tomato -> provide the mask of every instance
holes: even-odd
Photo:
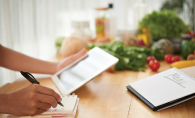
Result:
[[[147,60],[147,64],[148,62],[149,64],[150,60],[158,60],[153,56],[149,56],[148,58],[147,56],[146,62]]]
[[[159,69],[160,65],[160,63],[156,60],[151,60],[149,63],[149,67],[150,67],[152,71],[157,71]]]
[[[178,61],[180,61],[180,58],[177,56],[173,56],[171,59],[171,63]]]
[[[164,56],[164,60],[168,63],[172,63],[172,60],[171,60],[173,56],[172,54],[167,54]]]

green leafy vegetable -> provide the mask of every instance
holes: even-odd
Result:
[[[158,57],[160,60],[161,58],[161,54],[162,54],[158,49],[154,50],[155,51],[149,49],[145,47],[134,46],[124,47],[124,46],[123,42],[119,41],[115,41],[113,42],[112,42],[104,44],[97,44],[89,43],[88,45],[90,49],[91,49],[96,46],[100,47],[101,48],[112,55],[119,59],[119,61],[115,66],[116,70],[120,71],[123,70],[129,69],[135,71],[144,71],[144,70],[146,67],[147,62],[146,61],[147,57],[151,55],[151,54]]]
[[[160,12],[154,11],[150,14],[146,15],[139,23],[139,28],[143,28],[148,27],[150,29],[150,33],[153,40],[159,39],[162,38],[166,38],[179,37],[182,33],[186,33],[189,29],[189,26],[184,23],[176,14],[174,11],[167,11],[165,10]]]

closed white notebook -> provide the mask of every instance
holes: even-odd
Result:
[[[167,70],[149,77],[143,79],[129,84],[135,90],[147,100],[156,107],[157,107],[166,103],[172,102],[183,97],[190,95],[194,93],[195,93],[195,78],[181,71],[176,68],[172,68],[172,69]]]

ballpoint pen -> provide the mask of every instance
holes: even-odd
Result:
[[[28,80],[32,83],[35,84],[40,84],[35,78],[33,75],[26,71],[20,71],[21,74]],[[60,102],[58,102],[59,105],[64,107],[64,105]]]

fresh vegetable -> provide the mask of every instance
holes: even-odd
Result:
[[[173,54],[174,50],[174,49],[173,45],[171,41],[167,39],[161,39],[152,45],[152,49],[157,48],[163,53],[166,54]]]
[[[186,34],[188,37],[195,37],[195,31],[193,32],[189,30]]]
[[[157,55],[161,55],[163,53],[160,53],[158,49],[154,49],[156,50],[154,51],[145,47],[133,46],[129,46],[125,47],[123,42],[121,41],[114,41],[109,43],[103,44],[97,44],[89,43],[88,45],[90,49],[96,46],[100,47],[101,48],[119,59],[119,62],[115,65],[115,69],[118,71],[125,70],[125,69],[129,69],[135,71],[144,71],[144,70],[146,67],[147,62],[146,61],[147,57],[153,55],[153,56]]]
[[[187,60],[195,60],[195,51],[194,49],[194,54],[192,54],[188,55]]]
[[[149,65],[149,66],[152,71],[157,71],[159,69],[160,65],[160,63],[156,60],[150,60]]]
[[[157,60],[154,56],[150,56],[148,57],[147,58],[147,63],[148,63],[152,60]]]
[[[177,61],[180,61],[180,58],[177,56],[173,56],[171,59],[171,63],[173,63]]]
[[[67,38],[67,39],[63,41],[61,48],[61,53],[64,58],[76,53],[80,51],[81,49],[86,48],[87,48],[87,42],[85,40],[75,37],[71,37]]]
[[[187,56],[194,53],[195,47],[195,39],[191,39],[190,41],[186,40],[183,40],[181,44],[181,54],[184,59],[187,59]]]
[[[128,41],[125,41],[125,45],[128,46],[146,46],[143,40],[141,39],[139,39],[135,37],[131,37],[131,39],[130,37]]]
[[[145,28],[147,27],[143,28],[139,28],[137,31],[137,38],[142,39],[145,45],[149,46],[151,44],[151,40],[150,35],[149,28]]]
[[[135,71],[144,71],[144,67],[145,69],[147,55],[146,54],[142,52],[141,54],[141,52],[139,53],[135,51],[138,48],[134,47],[136,49],[131,49],[133,48],[129,47],[129,49],[128,49],[124,47],[124,50],[126,51],[116,53],[111,51],[108,49],[103,49],[106,51],[119,59],[119,62],[115,65],[116,69],[116,70],[120,71],[122,70],[129,69]]]
[[[168,63],[172,63],[172,59],[173,55],[171,54],[167,54],[164,56],[164,60]]]
[[[155,57],[156,57],[157,61],[158,59],[159,61],[164,59],[164,56],[165,54],[161,52],[158,48],[153,48],[151,51],[151,55]]]
[[[180,37],[180,35],[185,33],[189,30],[189,26],[185,24],[182,20],[182,19],[179,18],[174,11],[171,11],[165,10],[160,12],[154,11],[150,14],[146,15],[139,23],[139,28],[148,28],[150,29],[150,33],[153,40],[156,40],[161,38],[165,38]]]
[[[185,60],[181,61],[175,62],[171,64],[171,67],[175,67],[179,69],[181,68],[192,67],[190,66],[195,66],[195,60]]]

